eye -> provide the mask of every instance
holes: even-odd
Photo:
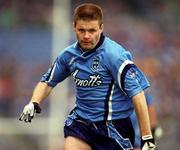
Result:
[[[86,31],[83,29],[78,29],[79,32],[84,33]]]
[[[94,29],[90,29],[89,32],[91,33],[95,33],[97,31]]]

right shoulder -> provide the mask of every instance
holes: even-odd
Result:
[[[60,61],[64,63],[65,64],[67,64],[72,58],[73,57],[79,54],[79,50],[77,48],[77,42],[76,42],[72,44],[60,51],[57,57],[56,61]]]
[[[106,41],[104,47],[105,52],[107,59],[114,60],[120,59],[122,61],[126,61],[124,60],[129,59],[131,60],[132,58],[131,53],[123,47],[123,46],[109,38],[106,38]]]

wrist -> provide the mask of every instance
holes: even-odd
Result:
[[[31,100],[30,103],[31,104],[33,105],[36,113],[40,113],[41,112],[41,108],[39,103],[36,101]]]
[[[141,146],[142,150],[147,150],[152,149],[150,150],[155,150],[156,147],[154,139],[152,135],[150,133],[149,135],[145,135],[141,137]]]
[[[39,105],[41,103],[39,101],[32,99],[31,98],[30,103],[34,103]]]
[[[154,137],[150,134],[151,135],[144,135],[142,136],[142,140],[154,139],[152,138]]]

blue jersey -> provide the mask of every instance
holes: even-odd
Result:
[[[77,42],[66,48],[61,52],[55,61],[52,67],[44,75],[41,80],[42,81],[53,87],[57,84],[62,81],[67,77],[71,75],[73,77],[76,88],[76,106],[75,110],[77,114],[81,117],[86,119],[90,121],[96,121],[109,120],[120,119],[129,117],[133,110],[133,106],[132,104],[131,97],[137,94],[146,88],[149,87],[149,83],[144,75],[134,64],[130,52],[126,50],[121,46],[107,37],[102,34],[100,40],[95,48],[91,50],[86,52],[82,51],[82,50]]]

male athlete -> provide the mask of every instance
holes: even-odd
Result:
[[[59,55],[50,69],[44,75],[41,80],[37,85],[34,90],[30,103],[25,106],[23,112],[19,119],[26,122],[30,122],[34,116],[34,113],[40,113],[41,109],[39,105],[51,92],[54,87],[70,75],[73,77],[76,88],[76,106],[68,116],[65,122],[64,131],[65,140],[64,147],[65,150],[129,150],[133,149],[134,135],[134,130],[129,117],[135,108],[138,117],[142,139],[141,144],[143,150],[154,150],[155,148],[154,140],[151,132],[147,106],[143,90],[149,87],[149,83],[143,73],[134,65],[130,52],[127,51],[121,46],[103,34],[103,19],[102,9],[97,5],[89,3],[85,3],[77,7],[74,12],[73,28],[77,38],[77,42],[64,49]]]

